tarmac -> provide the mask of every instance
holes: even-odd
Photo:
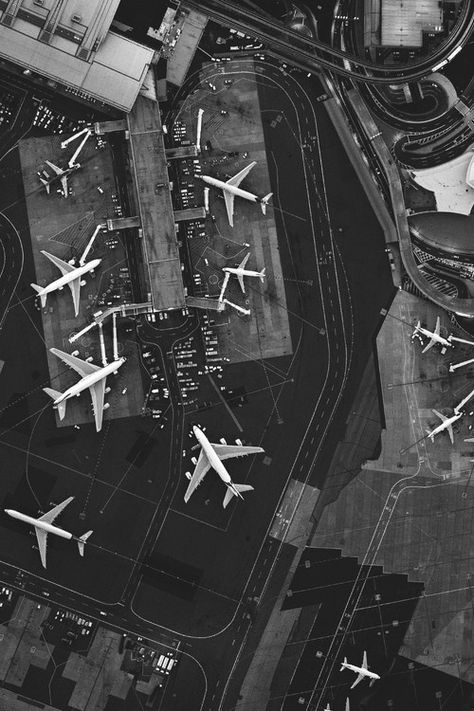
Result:
[[[112,159],[108,150],[94,150],[94,138],[89,139],[79,157],[82,168],[69,176],[68,181],[72,194],[66,199],[56,194],[57,184],[51,185],[51,194],[47,195],[38,178],[37,171],[44,168],[45,158],[60,166],[65,165],[73,150],[69,147],[61,152],[60,143],[62,137],[55,135],[41,138],[32,138],[20,141],[20,156],[36,275],[35,282],[42,286],[61,276],[59,270],[41,253],[43,249],[65,260],[81,255],[97,224],[103,224],[111,214],[111,194],[114,189]],[[85,285],[81,289],[80,314],[75,318],[71,294],[67,286],[63,291],[48,295],[46,307],[41,310],[45,346],[52,388],[63,391],[76,381],[61,361],[48,350],[53,347],[69,352],[79,348],[82,359],[93,356],[96,363],[101,363],[98,334],[91,330],[72,347],[67,338],[89,323],[93,311],[97,310],[100,297],[120,288],[120,268],[126,265],[124,249],[117,234],[100,232],[89,255],[91,259],[99,257],[103,260],[96,275],[86,274]],[[110,407],[104,414],[104,421],[139,414],[144,402],[143,388],[139,372],[128,363],[121,369],[119,377],[107,398]],[[61,421],[56,414],[57,427],[66,427],[94,422],[89,395],[85,394],[68,402],[65,419]],[[111,337],[108,324],[105,329],[107,357],[112,360]],[[136,345],[127,345],[127,355],[137,356]],[[119,355],[124,353],[119,332]],[[102,186],[103,194],[96,189]],[[31,289],[31,299],[36,297]]]
[[[211,188],[210,211],[215,218],[213,223],[209,217],[206,225],[209,236],[203,239],[195,238],[190,243],[191,257],[194,271],[200,274],[211,297],[219,296],[224,275],[221,269],[225,266],[237,266],[248,252],[251,256],[246,268],[256,270],[267,269],[263,285],[258,279],[244,278],[246,293],[242,294],[236,278],[230,278],[225,297],[242,307],[251,309],[251,316],[244,317],[228,305],[224,313],[215,315],[220,354],[232,363],[289,355],[293,352],[286,301],[285,282],[282,271],[274,213],[278,206],[270,201],[266,216],[262,214],[259,205],[237,198],[234,202],[234,228],[229,227],[224,203],[217,189]],[[231,62],[221,64],[220,76],[211,78],[217,90],[212,94],[205,83],[207,74],[216,70],[216,64],[203,65],[200,86],[185,99],[179,118],[195,133],[197,109],[204,108],[200,161],[203,173],[224,179],[237,173],[252,161],[258,161],[240,187],[261,196],[271,192],[257,86],[248,76],[249,71],[253,72],[253,60],[235,65]],[[200,193],[204,185],[200,183],[196,188]],[[239,74],[244,69],[248,74]]]

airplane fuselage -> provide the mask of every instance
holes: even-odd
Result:
[[[432,438],[436,435],[449,428],[450,424],[451,425],[463,416],[462,413],[459,413],[444,421],[438,426],[428,434],[428,437]]]
[[[80,394],[84,390],[89,388],[99,381],[116,372],[124,364],[126,359],[124,357],[112,362],[89,375],[85,376],[75,384],[69,388],[59,397],[54,402],[54,406],[72,397]]]
[[[238,268],[232,268],[227,267],[223,268],[224,273],[225,272],[239,276],[243,276],[256,277],[262,278],[263,274],[260,272]]]
[[[74,538],[73,534],[61,528],[27,515],[21,513],[15,510],[5,509],[5,513],[14,518],[28,524],[45,531],[69,540]]]
[[[349,663],[343,662],[342,666],[358,674],[362,674],[364,676],[369,677],[373,679],[380,679],[380,676],[374,672],[372,672],[369,670]]]
[[[199,176],[196,175],[195,177],[200,179],[204,182],[215,187],[223,190],[234,195],[256,203],[262,202],[261,198],[254,194],[250,192],[229,184],[227,182],[214,178],[210,176],[203,175]]]
[[[219,458],[203,431],[198,427],[194,425],[193,431],[196,438],[203,449],[206,456],[211,466],[217,473],[224,483],[231,486],[232,481],[230,476],[222,462]]]
[[[86,274],[96,269],[102,261],[101,259],[94,259],[84,265],[73,270],[62,276],[43,288],[42,292],[39,292],[39,295],[44,295],[62,289],[64,286]]]

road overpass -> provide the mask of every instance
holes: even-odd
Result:
[[[223,0],[184,0],[183,7],[204,13],[212,20],[224,26],[230,26],[247,34],[258,38],[283,59],[304,70],[313,72],[322,67],[354,79],[372,83],[391,84],[412,81],[426,76],[436,70],[442,62],[446,62],[455,48],[466,43],[474,27],[474,0],[466,0],[461,9],[457,24],[452,32],[430,57],[425,57],[405,67],[397,65],[378,65],[329,46],[315,39],[304,36],[267,15],[263,16],[251,10]]]

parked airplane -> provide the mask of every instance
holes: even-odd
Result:
[[[123,356],[104,366],[98,366],[51,347],[51,352],[81,375],[81,379],[63,393],[51,388],[43,388],[44,392],[48,394],[54,401],[54,407],[57,407],[61,421],[65,416],[67,400],[80,394],[85,389],[89,388],[91,396],[97,433],[101,430],[104,410],[109,406],[104,403],[105,394],[109,392],[111,388],[106,388],[106,379],[109,374],[116,373],[126,360]]]
[[[62,169],[46,159],[45,163],[53,170],[54,174],[53,176],[43,177],[38,173],[40,181],[44,186],[48,195],[50,194],[51,183],[52,184],[59,180],[61,184],[62,195],[67,198],[68,194],[68,176],[77,170],[82,166],[78,162],[66,168]],[[44,171],[43,175],[48,174]]]
[[[265,278],[265,267],[260,272],[251,270],[244,269],[250,256],[250,251],[239,265],[235,268],[226,267],[222,269],[226,274],[233,274],[237,276],[242,291],[245,295],[244,276],[253,277],[259,277],[261,282],[263,283]]]
[[[431,410],[437,417],[441,419],[441,424],[431,431],[427,431],[427,435],[434,443],[434,437],[438,434],[447,429],[452,444],[453,442],[453,435],[452,424],[463,416],[463,412],[457,412],[452,416],[448,418],[441,413],[434,409]]]
[[[34,526],[43,567],[46,568],[47,537],[48,532],[66,539],[72,539],[77,542],[80,555],[84,556],[84,544],[92,533],[92,531],[88,531],[80,537],[76,537],[68,531],[53,525],[54,520],[73,499],[75,497],[70,497],[39,518],[32,517],[11,509],[5,509],[5,512],[10,516],[16,519]]]
[[[443,348],[452,347],[454,346],[449,337],[446,339],[440,335],[440,318],[438,315],[436,322],[436,324],[434,332],[422,327],[419,320],[415,327],[412,336],[412,340],[419,334],[429,338],[430,339],[428,343],[422,351],[423,354],[432,347],[436,343],[440,344]]]
[[[340,671],[343,671],[344,669],[348,669],[354,672],[358,675],[356,679],[350,688],[353,689],[364,677],[368,677],[375,680],[380,679],[380,676],[377,674],[368,670],[367,657],[366,651],[364,651],[363,658],[362,666],[361,667],[348,663],[346,657],[344,658],[344,662],[341,663],[341,667]]]
[[[234,200],[236,196],[255,202],[260,203],[263,214],[266,215],[266,207],[273,193],[270,193],[263,197],[260,197],[248,191],[242,189],[238,187],[243,179],[247,176],[251,169],[256,165],[256,161],[254,161],[226,182],[206,175],[195,175],[194,177],[202,180],[206,183],[222,190],[225,201],[229,223],[232,228],[233,226]]]
[[[249,485],[235,484],[232,480],[222,461],[229,458],[238,457],[265,451],[260,447],[238,445],[216,444],[210,442],[202,430],[198,426],[193,426],[193,432],[201,447],[201,451],[195,467],[193,475],[185,473],[190,480],[183,500],[187,503],[192,494],[211,467],[215,470],[227,487],[227,491],[223,501],[223,507],[225,508],[233,496],[238,496],[243,499],[242,492],[253,490],[253,487]]]
[[[48,286],[42,287],[31,282],[31,285],[39,295],[41,302],[41,307],[45,307],[48,294],[58,290],[62,290],[65,285],[68,285],[71,291],[74,305],[75,317],[79,314],[80,298],[80,288],[86,283],[80,279],[87,273],[92,272],[98,267],[102,260],[100,259],[94,259],[83,265],[76,267],[41,249],[41,253],[47,257],[61,271],[62,276],[52,282]]]

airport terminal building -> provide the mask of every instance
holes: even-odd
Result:
[[[154,58],[154,50],[110,31],[111,24],[121,0],[82,0],[78,10],[78,3],[70,0],[0,0],[0,59],[24,68],[24,73],[36,74],[46,78],[51,87],[72,91],[83,99],[129,112],[133,106]]]

